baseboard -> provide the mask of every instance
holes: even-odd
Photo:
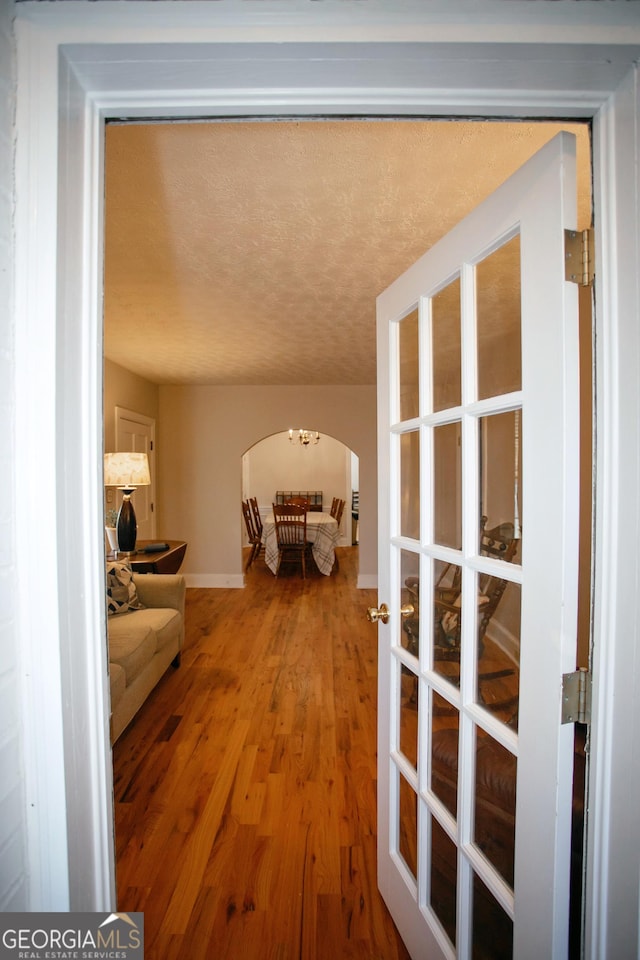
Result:
[[[489,625],[486,635],[496,646],[500,648],[513,663],[519,664],[519,643],[518,639],[513,633],[502,626],[497,620],[493,620]]]
[[[361,574],[358,576],[357,587],[359,589],[377,589],[378,585],[378,579],[377,575],[371,574]]]
[[[243,574],[192,574],[184,573],[187,588],[245,588],[245,579]],[[357,589],[377,589],[378,583],[377,575],[371,574],[363,574],[358,576]]]
[[[187,588],[243,588],[245,585],[243,574],[184,574]]]

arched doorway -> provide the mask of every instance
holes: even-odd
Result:
[[[321,495],[321,506],[325,513],[329,511],[334,497],[344,499],[347,505],[341,521],[339,546],[354,545],[351,506],[359,492],[359,457],[336,437],[320,434],[318,442],[300,443],[297,428],[291,432],[287,430],[262,438],[249,448],[242,457],[242,500],[256,497],[260,511],[263,516],[269,512],[278,491],[291,490],[315,491]]]

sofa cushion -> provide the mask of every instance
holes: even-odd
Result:
[[[161,650],[167,643],[172,642],[182,629],[182,618],[179,612],[170,608],[147,608],[130,615],[154,632],[156,640],[156,650]]]
[[[108,631],[109,639],[109,660],[119,665],[124,669],[127,686],[132,682],[152,659],[157,649],[156,635],[150,626],[140,621],[140,616],[144,611],[122,614],[110,622]]]
[[[126,689],[126,676],[123,667],[119,664],[114,662],[110,662],[109,667],[110,690],[111,696],[111,709],[113,710],[120,700]]]
[[[142,605],[138,597],[132,569],[129,561],[120,561],[114,560],[108,562],[106,570],[107,598],[107,607],[108,615],[111,616],[133,610],[141,609]]]

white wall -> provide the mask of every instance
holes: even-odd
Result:
[[[18,583],[15,562],[15,499],[13,478],[15,401],[14,391],[14,312],[12,211],[13,207],[13,115],[15,104],[15,62],[12,22],[14,3],[10,0],[0,5],[0,366],[0,840],[0,912],[28,910],[28,900],[24,769],[23,752],[19,642],[16,605]]]
[[[293,442],[289,441],[288,432],[283,432],[268,437],[251,447],[245,455],[243,497],[256,497],[262,513],[270,511],[277,490],[322,490],[324,511],[329,512],[334,496],[344,499],[349,507],[351,500],[351,453],[344,444],[329,436],[322,435],[318,444],[300,445],[295,432]],[[347,506],[341,524],[341,543],[351,542],[350,519]]]
[[[359,586],[370,587],[377,584],[376,387],[202,387],[161,386],[159,427],[157,441],[159,490],[158,536],[187,540],[189,544],[183,569],[191,585],[214,586],[243,585],[241,544],[243,536],[241,509],[243,454],[259,440],[290,428],[293,410],[298,424],[308,424],[324,437],[331,437],[353,450],[360,459],[360,515]],[[313,453],[313,449],[296,451],[301,457]]]

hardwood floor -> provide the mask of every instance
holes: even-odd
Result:
[[[365,620],[365,609],[376,601],[376,592],[356,589],[356,548],[341,548],[338,572],[326,578],[312,568],[303,582],[297,567],[282,571],[277,581],[259,558],[249,570],[246,589],[187,590],[186,641],[179,670],[170,669],[114,749],[118,909],[145,913],[145,957],[149,960],[258,960],[373,958],[399,960],[408,957],[376,886],[376,629]]]

